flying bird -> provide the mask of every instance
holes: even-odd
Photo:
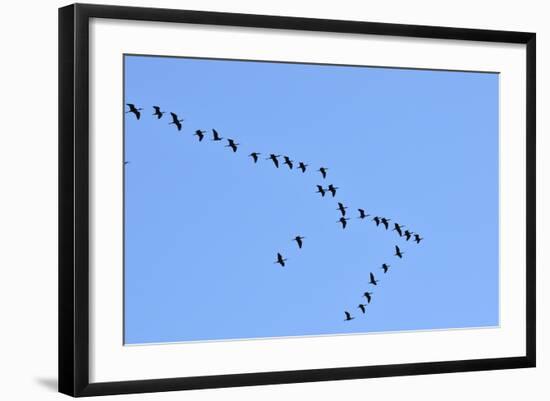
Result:
[[[339,210],[341,212],[342,216],[345,216],[346,214],[345,208],[346,209],[348,208],[346,207],[340,202],[338,202],[338,206],[337,210]]]
[[[397,231],[398,234],[401,238],[403,235],[403,233],[401,229],[405,226],[401,225],[397,224],[399,223],[394,223],[394,229],[393,227],[392,231]]]
[[[417,244],[419,244],[421,240],[425,239],[419,236],[421,235],[417,234],[414,234],[414,242],[415,240]]]
[[[297,235],[294,239],[293,237],[293,241],[296,241],[297,244],[300,249],[302,248],[303,244],[303,239],[305,239],[305,237]]]
[[[198,130],[196,130],[194,134],[195,137],[196,135],[199,139],[199,142],[203,140],[204,139],[204,135],[206,131]]]
[[[285,164],[289,166],[289,169],[293,169],[293,162],[288,156],[284,156],[284,163],[282,164]]]
[[[320,185],[317,185],[317,189],[318,189],[316,193],[320,193],[322,197],[324,197],[326,192],[325,193],[325,189]]]
[[[337,223],[341,223],[342,224],[342,228],[345,229],[347,224],[347,220],[351,220],[349,218],[341,217],[337,222]]]
[[[213,137],[212,141],[220,141],[225,138],[219,136],[219,133],[214,129],[212,129]]]
[[[323,179],[326,179],[327,172],[328,168],[322,167],[321,167],[316,171],[319,171],[322,175]]]
[[[124,161],[124,165],[126,165],[130,163],[130,161]]]
[[[349,312],[346,311],[344,312],[346,317],[345,320],[345,321],[349,321],[354,319],[355,318],[351,316]]]
[[[330,183],[328,187],[328,191],[330,191],[331,192],[333,197],[335,197],[336,193],[336,191],[338,188],[339,187],[335,187],[331,184]]]
[[[402,257],[405,252],[401,251],[399,247],[396,244],[395,249],[395,256],[400,257],[398,258],[402,258]]]
[[[157,119],[160,119],[163,115],[165,112],[160,110],[160,107],[158,106],[153,106],[153,107],[155,111],[153,114],[155,116],[157,116]]]
[[[384,225],[386,230],[388,229],[389,225],[389,221],[392,221],[389,219],[385,218],[381,218],[381,221]]]
[[[273,262],[277,264],[280,264],[283,268],[285,265],[285,261],[287,261],[287,259],[283,257],[280,253],[277,253],[277,261]]]
[[[258,160],[258,156],[261,154],[258,152],[252,152],[249,156],[253,158],[255,164]]]
[[[390,265],[387,265],[385,262],[383,265],[382,263],[381,269],[383,269],[384,274],[388,272]]]
[[[270,154],[270,157],[265,160],[272,160],[276,168],[279,168],[279,162],[277,158],[281,156],[280,155]]]
[[[366,219],[365,218],[370,216],[370,214],[366,214],[365,210],[360,208],[358,210],[360,215],[359,216],[358,218],[362,219]]]
[[[177,127],[178,131],[181,131],[182,126],[181,121],[182,123],[183,119],[178,119],[178,117],[176,113],[170,112],[171,116],[173,121],[168,124],[173,124]]]
[[[413,233],[408,230],[405,230],[404,234],[406,238],[407,241],[409,241]]]
[[[367,299],[367,303],[370,303],[372,298],[371,295],[374,293],[370,292],[366,292],[362,295]]]
[[[370,278],[369,283],[373,285],[377,285],[377,284],[379,280],[376,280],[374,275],[371,271],[370,276]]]
[[[239,144],[234,142],[234,140],[228,138],[227,141],[228,141],[228,145],[225,145],[225,147],[229,147],[235,152],[237,151],[237,147]]]
[[[139,120],[141,115],[140,110],[142,110],[142,108],[135,108],[137,107],[133,104],[127,104],[127,105],[129,108],[129,110],[125,112],[127,113],[131,112],[132,113],[136,116],[137,120]]]
[[[306,167],[309,165],[302,163],[304,162],[299,162],[298,168],[304,173],[306,172]]]
[[[366,311],[366,308],[364,308],[368,305],[364,304],[359,304],[358,307],[362,312],[364,315]]]
[[[376,285],[378,285],[377,282],[381,280],[377,280],[374,278],[374,274],[370,273],[369,274],[369,284]]]
[[[377,227],[380,225],[380,218],[377,216],[376,216],[371,220],[375,222]]]

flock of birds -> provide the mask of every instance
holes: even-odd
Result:
[[[392,231],[396,232],[399,237],[408,241],[412,239],[417,245],[424,239],[420,234],[407,229],[403,230],[404,226],[394,221]],[[384,227],[386,231],[389,230],[391,219],[381,216],[372,216],[363,209],[359,207],[357,219],[364,220],[371,216],[371,221],[378,227]],[[295,161],[288,156],[271,153],[265,160],[271,161],[276,168],[280,168],[282,157],[282,164],[293,170]],[[211,129],[212,141],[219,142],[226,138],[227,144],[224,146],[230,148],[232,152],[236,153],[240,144],[233,139],[221,137],[217,129]],[[345,229],[351,219],[347,213],[348,207],[338,200],[337,209],[340,213],[340,218],[335,222]],[[339,188],[330,183],[328,186],[316,185],[317,192],[323,199],[329,192],[334,199]],[[362,295],[366,303],[359,303],[357,307],[362,313],[366,314],[366,306],[371,303],[373,292],[365,291]],[[182,131],[184,119],[180,119],[176,113],[170,111],[171,120],[168,125],[174,125],[178,131]],[[134,114],[137,120],[140,120],[142,108],[138,108],[135,104],[127,103],[129,109],[125,112]],[[287,260],[281,252],[277,252],[275,263],[285,268]],[[198,128],[193,135],[197,137],[199,142],[203,141],[209,132]],[[291,240],[295,242],[299,250],[303,248],[305,236],[297,235]],[[151,114],[160,120],[166,112],[161,110],[160,106],[153,106],[154,114]],[[329,168],[321,166],[315,171],[320,173],[323,180],[327,179]],[[377,286],[379,282],[374,273],[370,271],[368,285]],[[260,159],[261,153],[254,151],[248,155],[255,165]],[[309,165],[300,160],[295,167],[305,174]],[[396,244],[394,257],[402,259],[405,252]],[[345,321],[356,319],[348,310],[344,311]],[[380,267],[385,275],[391,266],[384,262]],[[125,164],[130,163],[125,160]]]

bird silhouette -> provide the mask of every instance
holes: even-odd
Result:
[[[362,295],[367,299],[367,303],[370,303],[372,298],[371,295],[374,293],[370,292],[366,292]]]
[[[225,138],[220,136],[218,132],[214,129],[212,129],[213,137],[212,141],[220,141]]]
[[[253,158],[255,164],[258,160],[258,156],[262,153],[256,152],[252,152],[249,156]]]
[[[277,158],[281,156],[280,155],[270,154],[269,158],[265,159],[268,160],[272,160],[276,168],[279,168],[279,162]]]
[[[279,253],[277,253],[277,259],[274,263],[279,264],[283,267],[285,266],[285,262],[288,260],[286,258],[282,258],[284,257]]]
[[[368,305],[364,304],[359,304],[358,307],[362,312],[364,315],[366,311],[366,308],[364,308]]]
[[[401,251],[399,247],[396,244],[395,249],[395,256],[400,257],[398,258],[402,258],[402,257],[405,252]]]
[[[304,173],[306,172],[306,167],[309,165],[307,164],[302,163],[304,162],[299,162],[298,168]]]
[[[229,147],[235,152],[237,151],[237,147],[239,144],[234,142],[234,140],[228,138],[227,141],[228,141],[228,145],[225,145],[225,147]]]
[[[126,165],[130,163],[130,161],[124,161],[124,165]]]
[[[380,225],[380,218],[377,216],[376,216],[371,220],[375,222],[377,227]]]
[[[344,312],[346,317],[345,320],[345,321],[349,321],[354,319],[349,312],[346,311]]]
[[[297,244],[300,249],[302,248],[303,244],[303,239],[305,239],[305,237],[297,235],[294,239],[293,237],[293,241],[296,241]]]
[[[377,284],[379,281],[380,280],[376,280],[374,274],[371,272],[369,275],[370,278],[369,283],[373,285],[377,285]]]
[[[383,263],[381,267],[381,269],[383,269],[384,274],[388,272],[390,265],[388,265],[385,263]]]
[[[319,171],[322,175],[323,179],[326,179],[327,173],[328,168],[322,167],[321,167],[316,171]]]
[[[204,139],[204,135],[206,131],[198,130],[196,130],[194,134],[195,137],[196,135],[199,139],[199,142],[203,140]]]
[[[158,106],[153,106],[153,107],[155,111],[153,114],[155,117],[156,115],[158,120],[159,119],[163,116],[165,112],[160,110],[160,107]]]
[[[324,197],[326,192],[325,193],[325,189],[320,185],[317,185],[317,192],[315,193],[320,193],[322,197]]]
[[[335,197],[336,193],[336,191],[338,188],[339,187],[335,187],[331,184],[330,183],[328,187],[328,191],[330,191],[331,192],[333,197]]]
[[[370,216],[370,214],[366,214],[365,210],[360,208],[358,210],[360,215],[359,216],[358,218],[362,219],[366,219],[365,218]]]
[[[347,220],[351,220],[349,218],[341,217],[337,222],[337,223],[341,223],[342,224],[342,228],[345,229],[347,225]]]
[[[293,169],[293,162],[288,156],[284,156],[284,163],[282,163],[288,165],[289,169]]]
[[[414,238],[415,236],[414,241],[418,244],[419,244],[421,240],[425,239],[419,236],[421,235],[417,234],[414,234]]]
[[[407,241],[409,241],[412,235],[412,234],[409,230],[405,230],[404,234],[406,238]]]
[[[139,120],[141,115],[140,110],[142,110],[142,108],[135,108],[137,107],[133,104],[127,104],[127,105],[129,108],[129,110],[125,112],[127,113],[131,112],[132,113],[136,116],[137,120]]]
[[[346,215],[346,211],[347,207],[346,207],[340,202],[338,202],[338,206],[337,211],[338,209],[341,213],[343,217],[344,216]]]
[[[389,221],[392,221],[389,219],[385,218],[381,218],[381,221],[383,225],[384,225],[386,230],[389,228]]]
[[[402,228],[405,226],[401,225],[397,224],[399,223],[394,223],[394,229],[393,227],[392,231],[397,231],[398,234],[401,238],[403,235]]]
[[[183,119],[178,119],[178,117],[176,113],[170,112],[171,116],[173,121],[168,124],[173,124],[177,127],[178,131],[181,131],[182,126],[181,121],[182,123]]]

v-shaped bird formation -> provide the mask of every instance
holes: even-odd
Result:
[[[382,227],[387,231],[395,232],[408,243],[412,239],[417,245],[424,239],[420,234],[407,229],[403,230],[406,226],[393,221],[393,228],[389,230],[392,220],[386,217],[376,215],[369,221],[374,222],[376,227]],[[302,161],[293,160],[287,155],[280,155],[271,152],[264,160],[272,162],[275,168],[280,168],[282,164],[291,170],[295,168],[305,174],[309,165]],[[235,139],[222,137],[216,129],[211,128],[211,141],[218,142],[224,139],[228,142],[224,146],[230,149],[233,153],[237,153],[240,145]],[[340,188],[332,183],[325,187],[321,184],[316,185],[316,193],[320,194],[321,198],[335,198]],[[351,220],[348,213],[348,207],[342,201],[338,201],[336,210],[340,213],[340,217],[336,222],[345,230]],[[366,303],[359,303],[357,307],[363,315],[367,315],[367,306],[371,304],[374,292],[366,291],[360,296],[366,299]],[[178,131],[182,131],[184,119],[180,119],[176,113],[170,111],[171,121],[167,124],[175,126]],[[142,109],[131,103],[127,103],[128,109],[125,113],[131,113],[140,121]],[[276,259],[273,263],[285,268],[288,259],[280,252],[276,252]],[[154,105],[152,116],[158,120],[162,119],[166,111],[162,111],[160,106]],[[290,240],[295,241],[299,250],[303,249],[306,237],[299,234]],[[192,135],[198,137],[198,142],[202,142],[209,132],[202,129],[196,129]],[[378,286],[380,281],[373,272],[369,272],[367,285]],[[319,174],[323,181],[327,179],[329,168],[321,166],[314,172]],[[363,221],[371,216],[364,208],[357,208],[358,214],[357,219]],[[257,164],[262,153],[254,151],[246,156],[251,158],[253,164]],[[393,256],[402,259],[405,253],[399,246],[395,245]],[[387,274],[392,266],[384,262],[379,268],[383,271],[383,275]],[[345,321],[350,321],[356,318],[348,311],[344,311]],[[123,163],[127,165],[129,161]]]

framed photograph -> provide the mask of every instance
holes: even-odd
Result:
[[[194,11],[76,4],[59,9],[59,391],[74,396],[83,396],[534,367],[535,363],[535,34],[531,33]]]

